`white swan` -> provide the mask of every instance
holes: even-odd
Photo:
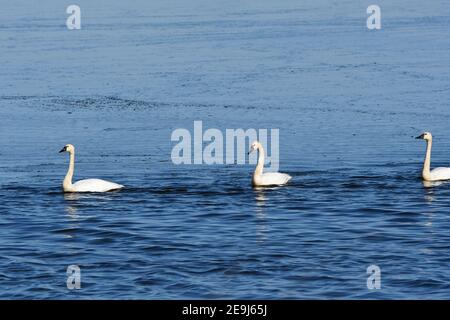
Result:
[[[424,133],[415,139],[422,139],[427,141],[427,145],[426,154],[423,167],[422,175],[423,181],[433,181],[450,180],[450,168],[442,167],[436,168],[430,171],[431,161],[432,138],[432,134],[428,132],[424,132]]]
[[[252,182],[253,186],[262,186],[279,185],[283,185],[287,183],[292,177],[287,174],[276,172],[271,172],[263,173],[264,164],[265,158],[265,153],[263,147],[261,143],[256,141],[251,144],[250,152],[249,150],[248,154],[258,149],[259,156],[258,154],[258,162],[256,167],[252,178]]]
[[[60,153],[65,152],[69,152],[70,156],[70,162],[68,171],[63,181],[63,188],[64,192],[105,192],[120,189],[125,186],[118,184],[99,179],[91,179],[81,180],[73,184],[72,185],[72,180],[74,172],[75,150],[74,145],[69,144],[65,146],[59,151]]]

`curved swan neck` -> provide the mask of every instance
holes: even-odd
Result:
[[[260,144],[258,147],[258,162],[256,168],[254,172],[254,175],[260,175],[263,173],[265,154],[263,147]]]
[[[422,174],[425,179],[430,175],[431,159],[432,140],[427,140],[427,145],[426,154],[423,167],[423,171]]]
[[[65,190],[72,187],[72,180],[74,172],[74,167],[75,151],[71,151],[73,152],[70,152],[70,161],[68,170],[66,175],[63,181],[63,187]]]

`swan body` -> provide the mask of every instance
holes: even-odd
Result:
[[[431,161],[432,137],[432,133],[426,132],[421,135],[415,138],[418,139],[422,139],[427,141],[427,146],[425,158],[422,173],[422,177],[424,181],[435,181],[450,180],[450,168],[444,167],[439,167],[432,170],[430,169],[431,165]]]
[[[82,180],[75,182],[72,186],[73,192],[105,192],[113,190],[115,190],[123,188],[123,186],[122,185],[107,181],[99,179],[84,179],[86,180]]]
[[[64,192],[106,192],[120,189],[125,186],[111,182],[99,179],[88,179],[82,180],[72,183],[74,171],[75,149],[73,145],[69,144],[63,148],[60,152],[68,152],[70,155],[70,159],[69,168],[67,173],[63,181],[63,188]]]
[[[446,180],[450,180],[450,168],[444,167],[439,167],[430,171],[430,173],[428,179],[423,178],[425,179],[423,180],[432,181],[437,181]]]
[[[252,143],[249,153],[253,152],[253,151],[257,150],[259,154],[258,157],[258,162],[252,177],[252,186],[264,186],[283,185],[287,183],[292,177],[287,174],[276,172],[271,172],[263,173],[265,157],[264,149],[261,143],[257,141]]]
[[[258,186],[259,186],[282,185],[287,183],[292,177],[287,174],[275,172],[268,172],[260,175],[253,176],[253,185]]]

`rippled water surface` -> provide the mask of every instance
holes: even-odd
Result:
[[[37,8],[26,1],[3,5],[0,15],[0,217],[0,299],[167,299],[202,298],[373,299],[450,299],[450,183],[427,185],[421,181],[420,172],[425,150],[425,142],[412,139],[424,130],[434,132],[433,167],[450,165],[450,60],[449,18],[446,1],[418,1],[378,2],[383,11],[383,30],[371,32],[365,28],[365,4],[352,1],[288,1],[172,2],[79,1],[83,14],[82,31],[65,30],[65,9],[56,0],[44,1]],[[280,170],[294,176],[288,187],[253,189],[250,184],[253,165],[173,165],[171,132],[179,127],[193,131],[194,120],[201,120],[206,128],[278,128],[280,132]],[[103,194],[63,194],[60,187],[68,165],[68,156],[57,152],[68,142],[77,148],[75,179],[103,178],[126,185],[123,191]],[[70,291],[66,286],[68,265],[79,265],[82,273],[82,289]],[[366,268],[372,264],[381,267],[381,290],[368,290]]]

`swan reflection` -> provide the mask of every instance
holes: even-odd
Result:
[[[434,187],[435,188],[440,187],[449,183],[449,181],[423,181],[423,185],[425,189],[425,193],[424,198],[425,199],[427,203],[431,204],[432,202],[436,200]]]
[[[264,188],[254,188],[255,195],[256,213],[257,222],[256,220],[256,230],[257,242],[262,243],[267,239],[267,233],[268,229],[266,223],[266,207],[267,197]]]
[[[76,204],[80,197],[80,195],[75,193],[64,193],[64,198],[66,201],[67,205],[65,209],[66,212],[69,218],[76,220],[79,218],[78,211]]]
[[[423,186],[426,188],[431,188],[440,186],[445,184],[449,182],[447,181],[423,181]]]
[[[433,225],[433,214],[432,212],[429,212],[425,213],[425,214],[427,218],[427,220],[424,225],[427,227],[432,227]]]

